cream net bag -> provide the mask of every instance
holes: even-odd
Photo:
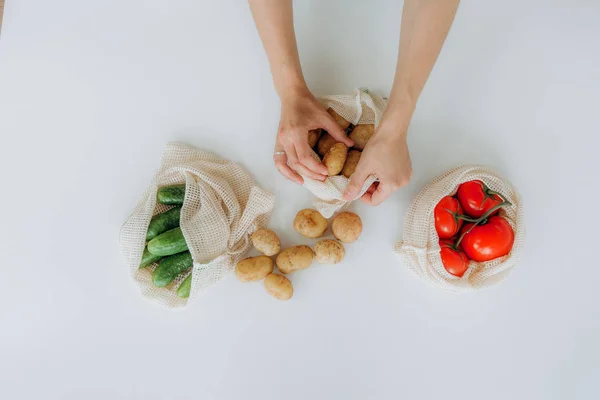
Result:
[[[343,95],[325,96],[318,99],[327,108],[331,108],[348,121],[354,125],[363,124],[374,124],[376,129],[380,122],[388,100],[371,93],[365,89],[359,89],[352,95]],[[309,190],[317,197],[314,202],[314,206],[325,218],[329,218],[337,211],[348,203],[343,198],[343,194],[350,180],[342,175],[327,178],[324,182],[316,181],[303,175],[304,182],[304,186]],[[362,196],[376,179],[374,176],[370,176],[363,186],[358,196],[354,200]],[[313,155],[318,158],[316,154]]]
[[[174,283],[165,288],[156,288],[152,282],[152,272],[155,266],[138,269],[145,245],[146,232],[152,216],[165,211],[170,207],[156,203],[156,193],[161,186],[186,183],[185,199],[181,212],[180,225],[194,262],[192,269],[192,284],[189,300],[193,299],[205,288],[222,279],[244,255],[251,245],[249,235],[265,224],[274,206],[274,195],[256,186],[248,173],[238,165],[207,152],[179,143],[169,143],[164,151],[160,167],[156,173],[150,186],[143,195],[136,208],[121,229],[120,244],[131,274],[143,296],[168,307],[183,307],[189,301],[178,297],[175,290],[187,275],[180,276]]]
[[[459,167],[447,172],[430,182],[414,200],[405,219],[403,238],[394,248],[405,266],[432,285],[455,292],[464,292],[482,289],[500,282],[506,278],[516,265],[522,250],[524,241],[524,219],[521,198],[513,186],[488,168],[473,165]],[[499,214],[508,220],[515,233],[515,240],[512,250],[507,256],[487,262],[481,263],[470,261],[468,270],[461,278],[451,275],[445,270],[440,257],[439,239],[434,226],[434,208],[443,196],[455,194],[460,184],[471,180],[480,180],[493,190],[502,194],[513,206],[503,207]]]

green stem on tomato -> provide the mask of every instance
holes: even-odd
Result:
[[[482,203],[485,202],[486,199],[491,198],[493,201],[495,195],[499,196],[502,201],[510,204],[502,194],[498,192],[491,190],[486,184],[482,182],[483,186],[484,196]]]
[[[469,217],[465,215],[460,214],[459,213],[458,218],[468,222],[473,222],[473,223],[478,221],[478,219],[476,219]]]
[[[513,204],[507,201],[503,201],[503,202],[497,205],[489,210],[481,217],[473,221],[473,225],[466,231],[462,234],[454,246],[457,251],[459,247],[459,246],[465,235],[469,233],[474,227],[478,226],[481,222],[485,220],[495,212],[499,209],[505,206],[509,206]]]

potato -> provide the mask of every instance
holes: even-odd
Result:
[[[347,156],[348,152],[348,148],[345,144],[341,143],[335,143],[331,148],[325,155],[323,159],[323,163],[327,168],[329,176],[334,176],[339,174],[342,170],[346,161]]]
[[[264,256],[247,258],[238,262],[236,266],[235,273],[238,280],[242,282],[251,282],[261,280],[270,274],[274,270],[273,262],[270,257]]]
[[[325,132],[321,137],[317,145],[317,150],[318,154],[322,157],[328,152],[333,145],[337,143],[337,142],[332,136]]]
[[[332,230],[335,237],[342,242],[348,243],[353,242],[358,238],[362,230],[362,222],[359,216],[352,212],[341,212],[333,219],[332,226]]]
[[[327,229],[328,225],[327,221],[318,211],[311,209],[303,209],[298,212],[293,223],[294,229],[304,236],[311,238],[317,238],[322,236]]]
[[[334,264],[338,263],[342,261],[345,255],[345,250],[343,245],[338,241],[329,239],[325,239],[320,241],[316,243],[314,250],[315,254],[315,258],[319,263],[328,264]]]
[[[365,150],[364,149],[369,139],[373,136],[374,132],[374,124],[361,124],[356,126],[355,126],[351,133],[349,134],[349,138],[354,141],[354,148],[361,150]]]
[[[271,230],[262,228],[258,230],[252,234],[251,238],[253,245],[256,249],[262,253],[267,256],[272,256],[277,254],[280,250],[280,240],[276,234]]]
[[[315,130],[310,130],[308,134],[308,143],[311,148],[314,148],[320,138],[322,134],[322,129],[313,129]]]
[[[335,111],[331,108],[328,108],[327,111],[334,119],[343,130],[345,130],[350,126],[350,122],[346,120],[342,117]]]
[[[347,156],[346,161],[341,172],[342,175],[348,178],[353,174],[357,166],[361,156],[361,152],[357,150],[350,150]]]
[[[314,253],[310,247],[303,245],[299,245],[284,250],[277,256],[276,261],[277,266],[282,273],[287,274],[299,270],[306,269],[312,264]]]
[[[272,273],[265,278],[264,285],[265,289],[267,293],[279,300],[287,300],[291,298],[293,294],[293,287],[291,283],[288,278],[280,274]]]

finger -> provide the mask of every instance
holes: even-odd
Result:
[[[286,147],[286,153],[288,157],[288,165],[294,170],[300,174],[309,178],[320,181],[324,181],[327,177],[311,170],[306,167],[300,162],[295,149],[292,144],[291,146]]]
[[[301,176],[294,172],[287,164],[287,158],[285,154],[281,155],[275,155],[274,160],[276,167],[281,174],[288,179],[294,182],[299,184],[303,184],[303,180]]]
[[[349,201],[354,199],[357,197],[369,175],[369,174],[364,166],[361,166],[360,161],[357,168],[353,174],[351,175],[350,180],[346,189],[343,196],[345,201]]]
[[[321,122],[321,128],[325,129],[334,139],[347,145],[348,147],[352,147],[355,143],[347,137],[344,131],[335,121],[328,113],[324,113],[323,119]]]
[[[312,155],[312,151],[308,144],[308,143],[303,142],[296,145],[296,149],[299,161],[302,164],[310,170],[318,174],[320,174],[326,177],[328,173],[327,168],[321,163],[316,160]]]
[[[372,206],[376,206],[380,204],[391,195],[394,191],[393,187],[382,183],[378,187],[376,191],[372,194],[370,199],[368,199],[368,204]]]

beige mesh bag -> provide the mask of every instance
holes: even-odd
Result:
[[[523,247],[524,239],[524,219],[521,198],[513,186],[490,169],[480,166],[471,165],[456,168],[441,175],[428,184],[414,200],[405,218],[403,238],[395,247],[395,251],[399,256],[402,263],[413,272],[433,285],[450,291],[463,292],[478,290],[500,282],[508,276],[517,263]],[[502,208],[500,215],[506,218],[515,231],[515,240],[512,250],[507,256],[487,262],[481,263],[470,261],[468,270],[461,278],[451,275],[445,270],[440,257],[439,239],[434,226],[434,208],[443,196],[455,194],[460,184],[464,182],[477,179],[482,181],[493,190],[502,194],[513,205]]]
[[[143,296],[168,307],[184,307],[188,301],[177,296],[176,289],[186,276],[182,276],[166,288],[156,288],[152,282],[152,272],[156,265],[138,270],[145,244],[146,233],[151,217],[170,208],[156,203],[158,187],[186,183],[185,199],[181,212],[180,225],[194,262],[192,270],[192,284],[189,300],[193,299],[205,288],[223,278],[244,255],[251,245],[249,235],[265,224],[274,206],[274,195],[263,190],[255,185],[250,175],[238,165],[207,152],[179,143],[169,143],[164,151],[160,167],[156,173],[150,186],[143,195],[136,208],[120,230],[120,245],[128,265],[130,273]]]
[[[318,99],[327,108],[331,108],[348,121],[354,125],[363,124],[374,124],[376,129],[380,122],[388,100],[371,93],[365,89],[359,89],[352,95],[343,95],[325,96]],[[303,175],[304,182],[304,186],[309,190],[317,197],[314,202],[314,206],[324,217],[328,218],[348,203],[343,198],[343,194],[350,180],[343,176],[335,176],[327,178],[324,182],[316,181]],[[360,197],[365,193],[372,183],[376,181],[376,177],[370,176],[365,183],[359,194],[354,200]],[[314,157],[318,157],[315,153]]]

